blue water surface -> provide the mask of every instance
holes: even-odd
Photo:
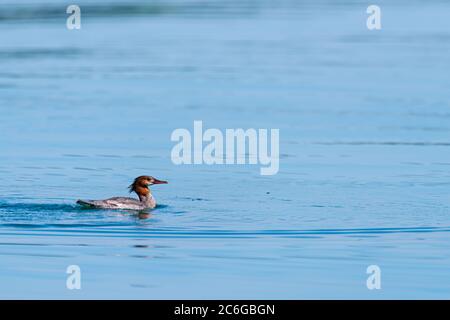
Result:
[[[66,2],[54,0],[0,1],[0,298],[79,299],[202,299],[229,298],[280,299],[365,299],[450,298],[450,72],[450,3],[442,1],[376,1],[382,10],[382,30],[368,31],[366,24],[368,1],[272,1],[268,0],[154,1],[76,1],[82,12],[82,30],[66,29]],[[202,120],[206,128],[280,128],[280,171],[274,176],[260,176],[259,165],[174,165],[171,160],[171,132],[179,127],[192,130],[193,120]],[[148,214],[121,211],[89,210],[76,207],[75,200],[126,195],[131,180],[145,173],[170,182],[152,189],[160,206]],[[67,266],[80,266],[82,290],[66,289]],[[366,268],[377,264],[381,270],[381,290],[368,290]]]

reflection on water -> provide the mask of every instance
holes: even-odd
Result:
[[[448,78],[450,42],[448,4],[440,1],[378,1],[384,13],[381,32],[369,32],[365,27],[366,1],[219,1],[77,1],[82,9],[82,30],[70,31],[65,28],[66,13],[59,0],[22,0],[0,4],[0,235],[0,298],[444,298],[450,287],[448,283],[449,181],[449,113]],[[174,166],[170,159],[172,130],[191,126],[194,120],[201,120],[210,128],[280,128],[280,172],[272,177],[262,177],[254,166]],[[145,173],[172,181],[168,188],[151,188],[159,204],[155,211],[139,212],[82,209],[74,204],[76,199],[125,196],[131,180]],[[83,291],[76,294],[65,289],[66,267],[75,264],[83,271]],[[378,264],[383,272],[383,291],[374,293],[365,287],[367,265]]]

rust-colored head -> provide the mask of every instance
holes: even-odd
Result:
[[[135,192],[139,195],[147,195],[150,193],[149,188],[150,185],[159,184],[166,184],[169,182],[160,180],[150,176],[138,176],[134,181],[129,187],[130,194],[131,192]]]

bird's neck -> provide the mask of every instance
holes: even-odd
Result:
[[[139,199],[141,202],[145,202],[152,198],[152,194],[150,193],[146,193],[148,194],[138,194]]]
[[[156,203],[156,202],[151,193],[149,189],[145,189],[145,192],[144,190],[141,192],[137,193],[138,196],[141,203],[145,204],[148,207],[155,207]]]

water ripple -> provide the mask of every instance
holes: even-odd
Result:
[[[186,228],[149,228],[145,229],[129,228],[119,224],[114,225],[86,224],[49,224],[45,225],[33,224],[8,223],[4,224],[0,224],[1,230],[0,235],[17,235],[26,232],[30,235],[36,235],[40,236],[47,235],[59,235],[61,236],[71,234],[83,235],[91,237],[122,237],[157,238],[248,238],[275,237],[296,237],[338,235],[368,235],[387,234],[410,233],[425,233],[450,232],[450,226],[446,227],[421,227],[387,228],[367,228],[333,229],[277,230],[214,230]],[[17,234],[17,229],[21,231]]]

